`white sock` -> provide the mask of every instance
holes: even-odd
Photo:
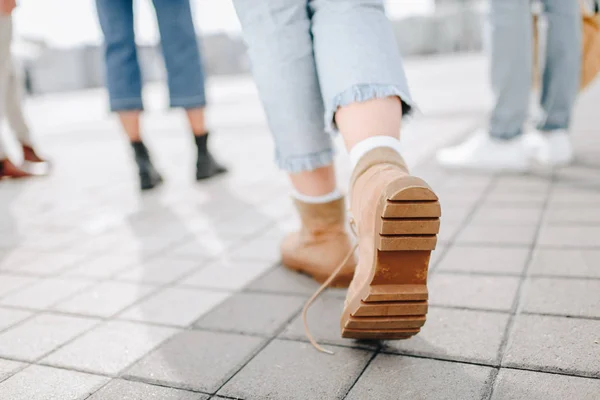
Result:
[[[343,197],[342,193],[336,188],[335,190],[330,193],[324,195],[318,196],[311,196],[302,194],[295,190],[293,192],[292,196],[296,199],[302,202],[310,204],[322,204],[331,202],[339,199]]]
[[[390,148],[401,154],[401,148],[399,139],[388,136],[375,136],[363,140],[359,142],[350,150],[349,155],[352,167],[355,168],[360,159],[367,153],[372,150],[379,147],[385,147]]]

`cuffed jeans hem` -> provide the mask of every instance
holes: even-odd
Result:
[[[416,108],[408,91],[408,89],[400,86],[383,84],[361,84],[353,86],[334,97],[331,109],[326,112],[325,119],[325,123],[329,133],[337,133],[337,127],[334,119],[335,113],[339,107],[343,107],[356,102],[363,102],[374,99],[395,96],[400,97],[402,104],[403,116],[410,116]]]
[[[186,109],[203,108],[206,106],[206,98],[203,96],[193,96],[189,97],[171,98],[170,101],[170,108],[182,108]]]
[[[536,128],[540,131],[545,132],[549,132],[559,130],[568,130],[569,127],[568,124],[557,124],[541,123],[536,126]]]
[[[522,135],[523,132],[524,131],[520,130],[514,133],[500,133],[490,132],[490,136],[495,139],[502,140],[510,140]]]
[[[296,173],[315,170],[322,167],[328,166],[333,164],[334,156],[334,151],[330,149],[329,149],[315,153],[310,153],[306,155],[283,158],[278,155],[276,161],[279,168],[289,173]]]
[[[144,107],[143,106],[143,102],[141,98],[126,98],[122,99],[110,99],[110,108],[112,112],[129,111],[142,111]]]

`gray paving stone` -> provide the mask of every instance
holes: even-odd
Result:
[[[187,327],[203,315],[211,310],[231,295],[231,293],[174,287],[164,289],[120,314],[118,317],[124,319]]]
[[[124,375],[153,383],[184,389],[188,389],[211,393],[215,391],[241,367],[254,353],[263,342],[261,338],[225,333],[219,333],[200,331],[185,331],[180,333],[132,366]]]
[[[94,326],[99,321],[91,319],[49,314],[40,314],[0,334],[0,357],[4,357],[28,361],[33,361],[52,351],[61,345]]]
[[[462,205],[450,204],[442,202],[441,205],[442,213],[441,224],[462,223],[468,216],[472,211],[474,207],[473,205]]]
[[[15,361],[9,360],[0,359],[0,382],[6,379],[27,365],[27,364]]]
[[[312,279],[305,275],[289,270],[282,266],[278,266],[257,279],[248,286],[248,290],[256,291],[291,294],[306,295],[310,296],[318,289],[319,285]]]
[[[523,311],[532,313],[561,315],[568,316],[593,317],[600,318],[600,280],[566,279],[537,277],[533,278],[529,278],[526,283],[525,298]]]
[[[225,261],[217,262],[209,265],[179,282],[179,284],[205,288],[221,289],[228,290],[240,290],[266,271],[272,268],[271,264],[263,262],[237,261],[227,260]]]
[[[592,226],[582,225],[576,226],[546,225],[541,228],[538,240],[538,246],[561,247],[588,248],[600,248],[600,226]]]
[[[257,261],[272,265],[280,261],[281,257],[279,249],[279,241],[273,239],[269,237],[257,237],[257,238],[236,246],[236,248],[232,249],[231,258],[235,260],[253,261]]]
[[[573,398],[580,400],[597,400],[600,393],[600,380],[579,377],[520,370],[502,369],[498,375],[492,400],[561,400]]]
[[[473,215],[469,223],[475,225],[515,225],[536,226],[539,222],[541,218],[543,210],[541,206],[533,208],[514,207],[495,205],[489,205],[478,209]]]
[[[458,310],[446,309],[431,307],[428,313],[426,323],[419,334],[409,340],[391,341],[386,342],[384,351],[405,354],[412,354],[422,356],[445,359],[480,363],[491,365],[499,365],[499,352],[509,318],[509,314],[464,310]]]
[[[215,258],[223,254],[228,249],[240,242],[241,236],[219,235],[214,232],[207,232],[202,234],[196,234],[193,240],[188,241],[169,250],[167,253],[169,257],[189,259],[202,262],[203,260],[207,260]]]
[[[271,336],[295,314],[299,312],[305,301],[304,297],[254,293],[237,293],[225,301],[199,320],[194,326],[201,328],[260,335]]]
[[[556,185],[549,198],[549,206],[552,207],[558,204],[577,205],[577,206],[582,205],[598,204],[600,201],[600,191],[592,187],[580,187],[576,188],[570,185]]]
[[[196,393],[138,382],[115,379],[86,400],[208,400],[209,396],[204,394]]]
[[[120,256],[108,253],[109,254],[101,254],[100,256],[92,258],[83,262],[78,266],[65,271],[64,275],[69,276],[95,278],[107,278],[128,267],[140,262],[140,257],[137,255],[122,255]]]
[[[504,275],[520,275],[524,270],[529,253],[529,249],[524,247],[489,247],[456,245],[449,249],[440,262],[437,268],[438,271],[452,271],[465,272],[488,273]]]
[[[469,225],[461,231],[455,241],[460,244],[475,244],[528,246],[532,244],[534,240],[536,231],[536,226],[532,225],[519,226],[483,225]]]
[[[53,278],[48,278],[9,295],[0,300],[0,304],[35,309],[46,309],[50,307],[61,300],[65,299],[91,285],[90,281],[77,280],[73,279]]]
[[[52,309],[60,311],[102,317],[109,317],[121,311],[156,289],[156,287],[131,283],[115,282],[108,281],[97,284],[89,288],[82,293],[76,295],[56,304]]]
[[[145,354],[177,332],[173,329],[126,322],[111,321],[97,327],[51,354],[42,360],[43,363],[86,371],[113,375],[118,373],[133,363]]]
[[[512,308],[513,301],[516,295],[519,283],[519,278],[504,276],[492,276],[460,275],[439,273],[435,273],[429,281],[428,285],[430,296],[430,305],[436,305],[471,308],[472,309],[482,309],[508,311]]]
[[[504,366],[533,369],[552,372],[573,373],[600,378],[600,338],[598,334],[600,330],[600,321],[548,316],[522,315],[516,317],[515,325],[503,361]]]
[[[443,244],[438,243],[436,247],[436,249],[431,252],[429,267],[431,269],[436,267],[445,252],[447,248],[447,246]]]
[[[7,328],[8,328],[16,324],[33,315],[33,313],[26,311],[19,310],[6,308],[0,308],[0,332]]]
[[[569,224],[573,223],[590,224],[600,224],[600,208],[594,205],[573,207],[572,205],[562,205],[549,208],[546,212],[544,219],[548,224]]]
[[[534,251],[529,270],[530,275],[557,276],[563,276],[589,278],[600,278],[600,250],[582,250],[542,249],[538,249]]]
[[[315,339],[321,343],[347,346],[372,348],[377,346],[377,342],[367,341],[358,341],[341,338],[340,323],[340,317],[343,310],[344,301],[345,297],[340,297],[328,295],[321,295],[309,309],[307,318],[310,330]],[[281,334],[280,337],[288,339],[303,341],[308,341],[305,331],[302,316],[298,315]]]
[[[4,269],[8,271],[31,274],[42,276],[50,276],[73,266],[87,257],[87,255],[81,254],[73,254],[64,252],[58,253],[48,253],[32,257],[28,262],[12,265],[14,266]]]
[[[39,282],[37,278],[15,275],[4,274],[0,274],[0,297],[7,295],[35,282]]]
[[[145,263],[136,267],[123,272],[117,275],[116,279],[141,283],[149,283],[164,284],[173,282],[188,274],[202,265],[202,263],[194,260],[159,258]]]
[[[492,368],[465,364],[380,354],[371,363],[345,399],[352,400],[374,399],[383,400],[412,399],[431,400],[472,400],[483,399],[491,382]]]
[[[443,243],[451,241],[462,226],[463,222],[448,221],[442,220],[440,226],[440,230],[438,234],[438,241]]]
[[[33,365],[14,375],[0,384],[0,398],[14,400],[79,400],[87,397],[108,380],[108,378],[92,375],[84,373],[40,366]]]
[[[255,357],[220,390],[217,394],[238,398],[275,399],[287,400],[298,399],[342,399],[368,362],[373,353],[367,351],[340,347],[334,349],[336,355],[323,354],[314,349],[310,344],[297,342],[275,340]]]

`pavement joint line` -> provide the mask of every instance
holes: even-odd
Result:
[[[393,351],[386,350],[385,346],[381,348],[380,353],[388,355],[418,359],[423,359],[439,361],[451,363],[455,363],[459,364],[493,368],[497,369],[501,368],[499,361],[499,359],[497,363],[493,363],[479,362],[471,360],[462,359],[449,357],[442,357],[425,354],[420,354],[407,352],[397,351]]]
[[[368,342],[373,344],[370,346],[366,344],[364,345],[348,340],[349,343],[354,343],[354,345],[349,344],[345,344],[342,342],[335,342],[330,340],[324,339],[319,339],[319,344],[324,344],[328,346],[333,346],[341,348],[354,349],[364,350],[369,351],[375,351],[382,346],[376,341]],[[277,340],[282,341],[301,343],[311,343],[308,339],[303,338],[285,337],[276,337]]]
[[[490,384],[485,386],[485,392],[483,396],[482,395],[482,400],[492,400],[494,384],[497,380],[497,378],[502,368],[498,367],[494,367],[490,372],[489,374],[489,378]]]
[[[527,368],[523,366],[522,367],[507,365],[505,366],[501,366],[500,370],[504,370],[529,371],[542,373],[555,375],[559,376],[574,377],[589,379],[594,380],[600,380],[600,375],[590,375],[587,373],[571,373],[548,369],[548,370],[537,368]]]
[[[524,301],[524,292],[526,287],[525,283],[527,279],[528,274],[533,258],[543,224],[541,220],[536,228],[534,239],[528,253],[524,268],[523,268],[511,309],[512,311],[505,329],[498,353],[499,357],[499,364],[504,366],[504,360],[510,339],[515,328],[516,316],[521,313]],[[546,214],[551,194],[555,183],[555,176],[554,173],[550,178],[550,183],[546,189],[546,195],[542,209],[542,215]],[[491,383],[490,399],[492,397],[498,383],[498,379],[494,379]]]
[[[578,319],[585,320],[600,321],[600,316],[586,316],[566,314],[548,313],[531,312],[523,311],[518,314],[520,315],[541,316],[548,317],[552,317],[570,319]]]
[[[357,383],[363,375],[367,369],[373,361],[380,353],[381,347],[378,347],[373,353],[370,358],[365,365],[356,378],[352,383],[342,398],[343,399],[345,400]]]
[[[23,364],[23,365],[18,368],[9,374],[8,374],[3,378],[0,379],[0,384],[5,381],[21,372],[25,369],[29,367],[36,364],[34,364],[30,362],[26,362],[17,360],[14,360],[10,358],[5,357],[1,357],[0,360],[5,360],[19,362]]]
[[[205,394],[209,396],[214,395],[211,393],[202,391],[189,388],[184,389],[180,387],[172,386],[164,384],[159,381],[152,380],[152,381],[137,377],[129,375],[121,376],[112,379],[119,379],[131,382],[135,382],[171,389],[181,390],[194,393]],[[96,392],[100,390],[99,388]]]

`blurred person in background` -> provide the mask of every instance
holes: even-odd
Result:
[[[204,74],[190,7],[189,0],[153,0],[160,32],[162,49],[166,67],[171,107],[185,108],[197,148],[196,180],[202,180],[227,171],[213,157],[208,148],[208,131],[205,126],[204,109],[206,104]],[[142,92],[142,80],[137,55],[134,30],[133,0],[96,0],[97,11],[105,42],[105,55],[107,82],[111,110],[118,114],[121,124],[131,143],[139,171],[141,190],[151,189],[162,182],[162,178],[153,165],[149,152],[142,139],[140,128],[140,114],[143,109]]]
[[[6,177],[17,178],[48,174],[49,163],[41,158],[34,149],[33,138],[24,117],[21,100],[21,84],[11,55],[12,31],[12,13],[16,6],[15,0],[0,0],[0,126],[5,116],[11,129],[15,134],[23,153],[23,162],[18,166],[10,160],[0,134],[0,179]]]
[[[439,163],[445,167],[467,168],[497,171],[527,171],[534,161],[550,167],[567,165],[573,160],[573,149],[568,131],[580,81],[582,41],[582,33],[580,3],[575,0],[541,0],[548,23],[546,46],[540,101],[542,114],[535,128],[526,133],[533,72],[533,39],[534,31],[530,0],[490,0],[491,56],[491,79],[495,102],[487,132],[480,131],[458,146],[441,150],[437,156]]]
[[[430,252],[435,247],[440,211],[436,196],[425,182],[410,174],[402,157],[399,137],[402,117],[412,112],[413,104],[392,27],[385,14],[383,0],[233,0],[242,26],[257,85],[275,143],[279,167],[288,173],[294,189],[293,196],[302,223],[300,231],[287,236],[281,246],[282,263],[288,268],[308,274],[326,286],[349,286],[341,323],[343,337],[365,339],[400,339],[415,335],[425,320],[427,292],[426,279]],[[350,207],[358,238],[358,265],[355,260],[353,242],[346,230],[345,200],[336,183],[332,140],[325,130],[340,132],[350,156],[353,169],[349,192]]]

